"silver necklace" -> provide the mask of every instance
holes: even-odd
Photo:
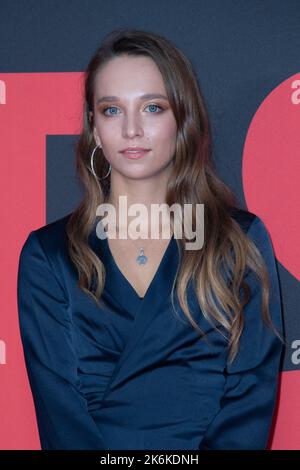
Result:
[[[144,265],[148,262],[148,258],[145,254],[145,252],[144,248],[140,248],[139,254],[136,258],[136,263],[140,265]],[[171,239],[172,237],[174,235],[171,235]],[[170,238],[169,241],[170,243]]]
[[[136,258],[136,263],[139,265],[145,265],[148,261],[148,256],[146,256],[145,252],[145,248],[141,247],[139,250],[139,253],[137,257]],[[152,242],[153,244],[153,239]]]
[[[146,256],[145,251],[145,250],[142,246],[139,250],[139,253],[137,257],[136,258],[136,263],[139,265],[145,265],[148,261],[148,256]]]
[[[139,254],[136,259],[137,264],[142,265],[146,264],[148,261],[148,257],[145,255],[144,250],[143,248],[140,248],[140,250]]]

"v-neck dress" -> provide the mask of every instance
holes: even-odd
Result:
[[[89,246],[104,264],[106,273],[104,287],[99,306],[78,286],[78,274],[68,255],[65,228],[69,215],[30,232],[21,249],[18,272],[18,306],[20,330],[29,382],[34,402],[41,445],[41,449],[97,449],[101,450],[128,449],[166,449],[266,449],[275,407],[282,343],[261,320],[260,287],[255,277],[248,274],[248,283],[254,292],[245,308],[245,326],[241,337],[239,353],[233,364],[229,364],[226,336],[219,333],[205,318],[198,304],[192,283],[188,284],[187,299],[194,319],[205,334],[202,339],[182,312],[174,289],[174,312],[171,300],[171,293],[180,259],[176,238],[172,236],[145,296],[140,297],[118,267],[114,259],[107,240],[98,238],[95,226],[88,239]],[[233,215],[261,251],[267,266],[271,282],[270,313],[276,327],[282,334],[282,317],[278,278],[272,244],[266,228],[260,218],[248,211],[238,210]]]

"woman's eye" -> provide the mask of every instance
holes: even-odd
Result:
[[[146,107],[152,107],[153,110],[153,106],[155,108],[159,108],[161,111],[162,109],[159,105],[153,104],[151,104]]]
[[[108,108],[104,108],[102,112],[103,112],[103,114],[107,115],[106,112],[107,110],[114,109],[118,109],[115,107],[106,107]],[[117,113],[113,113],[111,114],[109,113],[108,115],[116,114]]]
[[[115,115],[117,114],[116,112],[108,113],[107,115],[106,111],[111,110],[115,110],[118,108],[116,107],[108,107],[104,108],[103,111],[102,111],[104,115],[109,116]],[[155,112],[152,112],[153,111],[153,108],[158,108],[160,113],[162,110],[162,108],[158,105],[154,104],[150,104],[145,107],[147,108],[151,108],[152,110],[151,112],[153,114],[155,114]]]

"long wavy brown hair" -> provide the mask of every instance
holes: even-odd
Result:
[[[188,304],[187,291],[188,282],[192,281],[203,316],[228,340],[229,362],[232,363],[239,349],[239,341],[244,325],[244,307],[250,299],[251,289],[245,280],[247,268],[256,273],[262,284],[262,313],[264,322],[273,329],[274,333],[282,340],[271,319],[269,310],[270,280],[264,260],[256,246],[231,215],[230,208],[239,208],[239,204],[232,191],[216,176],[211,157],[211,130],[207,111],[194,70],[190,62],[174,44],[160,35],[145,31],[119,28],[107,35],[89,62],[84,77],[83,129],[76,145],[76,169],[85,191],[82,201],[70,216],[66,229],[70,257],[77,269],[79,277],[78,286],[99,304],[105,281],[105,267],[88,243],[88,237],[95,225],[97,206],[105,202],[110,190],[110,177],[99,182],[91,172],[90,157],[96,145],[93,134],[94,92],[95,76],[108,61],[119,56],[144,56],[152,58],[161,72],[169,101],[177,123],[177,134],[173,170],[168,184],[166,202],[170,207],[174,204],[204,204],[204,244],[201,250],[184,250],[185,238],[176,240],[181,256],[172,291],[172,304],[174,309],[174,291],[175,287],[181,308],[193,327],[203,336],[203,332],[192,317]],[[99,179],[107,174],[108,164],[103,152],[100,148],[93,164]],[[91,287],[96,278],[96,288]]]

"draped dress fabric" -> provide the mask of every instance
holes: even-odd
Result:
[[[78,274],[68,255],[65,226],[70,215],[30,232],[21,250],[18,273],[18,306],[20,330],[28,376],[33,398],[42,449],[198,449],[266,449],[276,401],[282,342],[261,322],[261,291],[259,283],[251,273],[246,277],[253,293],[245,309],[245,327],[241,336],[239,353],[233,364],[228,364],[227,341],[201,313],[191,282],[188,286],[187,295],[192,316],[206,335],[201,339],[184,314],[174,294],[176,314],[171,304],[171,291],[179,261],[179,253],[174,235],[170,240],[155,274],[144,297],[140,297],[119,268],[112,254],[107,240],[98,238],[94,227],[88,240],[90,247],[105,265],[106,273],[104,289],[99,306],[78,287]],[[260,218],[248,211],[240,210],[233,212],[235,218],[259,248],[266,262],[271,282],[270,313],[275,326],[282,334],[282,317],[278,278],[272,244],[266,228]]]

